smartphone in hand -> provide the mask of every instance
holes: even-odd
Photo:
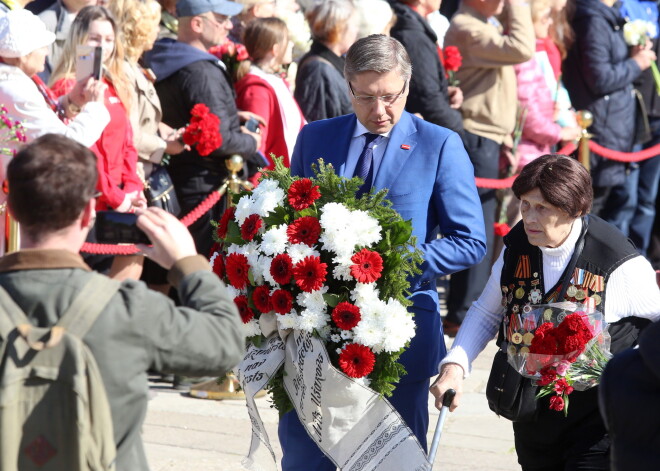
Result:
[[[96,46],[78,45],[76,48],[76,81],[78,81],[89,78],[91,75],[95,80],[100,80],[102,75],[102,60],[103,52],[101,46]]]
[[[255,133],[259,133],[260,131],[259,124],[258,120],[253,117],[251,117],[246,121],[245,126],[248,131]]]
[[[99,243],[112,244],[128,243],[133,244],[139,243],[146,244],[151,244],[151,242],[145,233],[136,226],[137,215],[133,213],[124,213],[112,211],[97,211],[95,225],[96,238]]]

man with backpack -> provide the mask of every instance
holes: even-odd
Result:
[[[8,208],[20,225],[22,249],[0,259],[0,471],[31,470],[103,470],[132,471],[149,470],[139,433],[146,413],[148,395],[147,370],[152,369],[194,376],[223,374],[241,360],[245,341],[241,328],[241,318],[226,288],[198,253],[188,230],[173,216],[155,207],[140,211],[136,224],[154,244],[142,249],[144,254],[168,270],[169,282],[177,289],[182,306],[177,308],[170,299],[131,279],[120,283],[90,271],[78,253],[95,218],[96,157],[88,149],[67,138],[49,133],[26,146],[13,158],[8,167]]]

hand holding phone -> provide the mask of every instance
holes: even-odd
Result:
[[[146,233],[153,243],[153,247],[140,246],[141,251],[151,259],[166,269],[170,269],[174,263],[183,258],[196,255],[197,251],[193,238],[184,224],[171,214],[159,208],[153,206],[146,209],[140,209],[136,211],[138,218],[138,227]]]
[[[102,75],[102,66],[103,52],[101,46],[96,46],[78,45],[76,48],[76,80],[79,81],[87,78],[92,77],[96,80],[100,80]]]
[[[134,244],[138,243],[145,244],[151,244],[150,240],[144,232],[138,228],[136,224],[138,215],[131,213],[124,213],[112,211],[97,211],[95,225],[96,237],[99,243],[113,244],[128,243]]]
[[[258,120],[253,117],[251,117],[246,121],[245,125],[246,129],[251,132],[256,133],[260,133],[259,123]]]

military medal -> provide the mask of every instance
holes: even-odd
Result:
[[[511,355],[515,355],[517,352],[517,350],[515,346],[513,345],[509,345],[507,349],[508,354]]]
[[[523,354],[528,354],[530,351],[528,347],[523,346],[520,350],[520,353]]]
[[[519,312],[519,305],[515,304],[512,308],[512,312],[517,313]]]
[[[524,344],[527,345],[531,345],[532,341],[534,337],[534,334],[530,332],[524,334],[522,339]]]
[[[569,286],[566,292],[567,296],[571,297],[572,298],[576,296],[577,292],[577,288],[573,285]]]
[[[557,317],[558,322],[560,323],[564,320],[566,316],[566,312],[562,311]]]
[[[595,305],[600,305],[601,301],[602,301],[601,296],[597,294],[593,294],[592,297],[592,298],[594,301]]]
[[[523,306],[523,311],[524,313],[528,313],[531,312],[532,308],[530,304],[528,303]]]
[[[525,291],[523,287],[521,286],[515,290],[515,296],[517,299],[521,299],[524,297],[525,293]]]
[[[523,340],[523,335],[518,332],[516,332],[511,336],[511,340],[515,345],[520,344]]]
[[[553,313],[552,309],[549,308],[545,310],[543,314],[544,318],[546,321],[550,321],[552,319],[552,315]]]
[[[581,301],[581,300],[585,299],[586,295],[584,291],[582,289],[578,289],[576,294],[575,297],[576,299]]]
[[[529,301],[533,303],[533,304],[537,304],[541,301],[542,297],[542,295],[540,289],[536,288],[535,288],[530,291],[530,293],[528,297]]]

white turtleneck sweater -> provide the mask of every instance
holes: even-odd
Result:
[[[505,313],[505,309],[501,304],[502,296],[500,278],[503,265],[503,249],[493,267],[488,282],[479,299],[474,302],[468,311],[450,351],[440,363],[439,369],[446,363],[456,363],[462,367],[467,378],[471,369],[472,362],[485,347],[495,336]],[[644,257],[640,256],[631,259],[620,265],[610,276],[605,289],[606,310],[605,318],[608,323],[613,323],[625,317],[632,316],[647,318],[654,321],[660,318],[660,291],[656,283],[655,273],[649,262]],[[540,247],[543,257],[543,268],[544,286],[548,290],[555,286],[570,261],[582,228],[582,219],[576,219],[567,238],[561,246],[554,248]]]

